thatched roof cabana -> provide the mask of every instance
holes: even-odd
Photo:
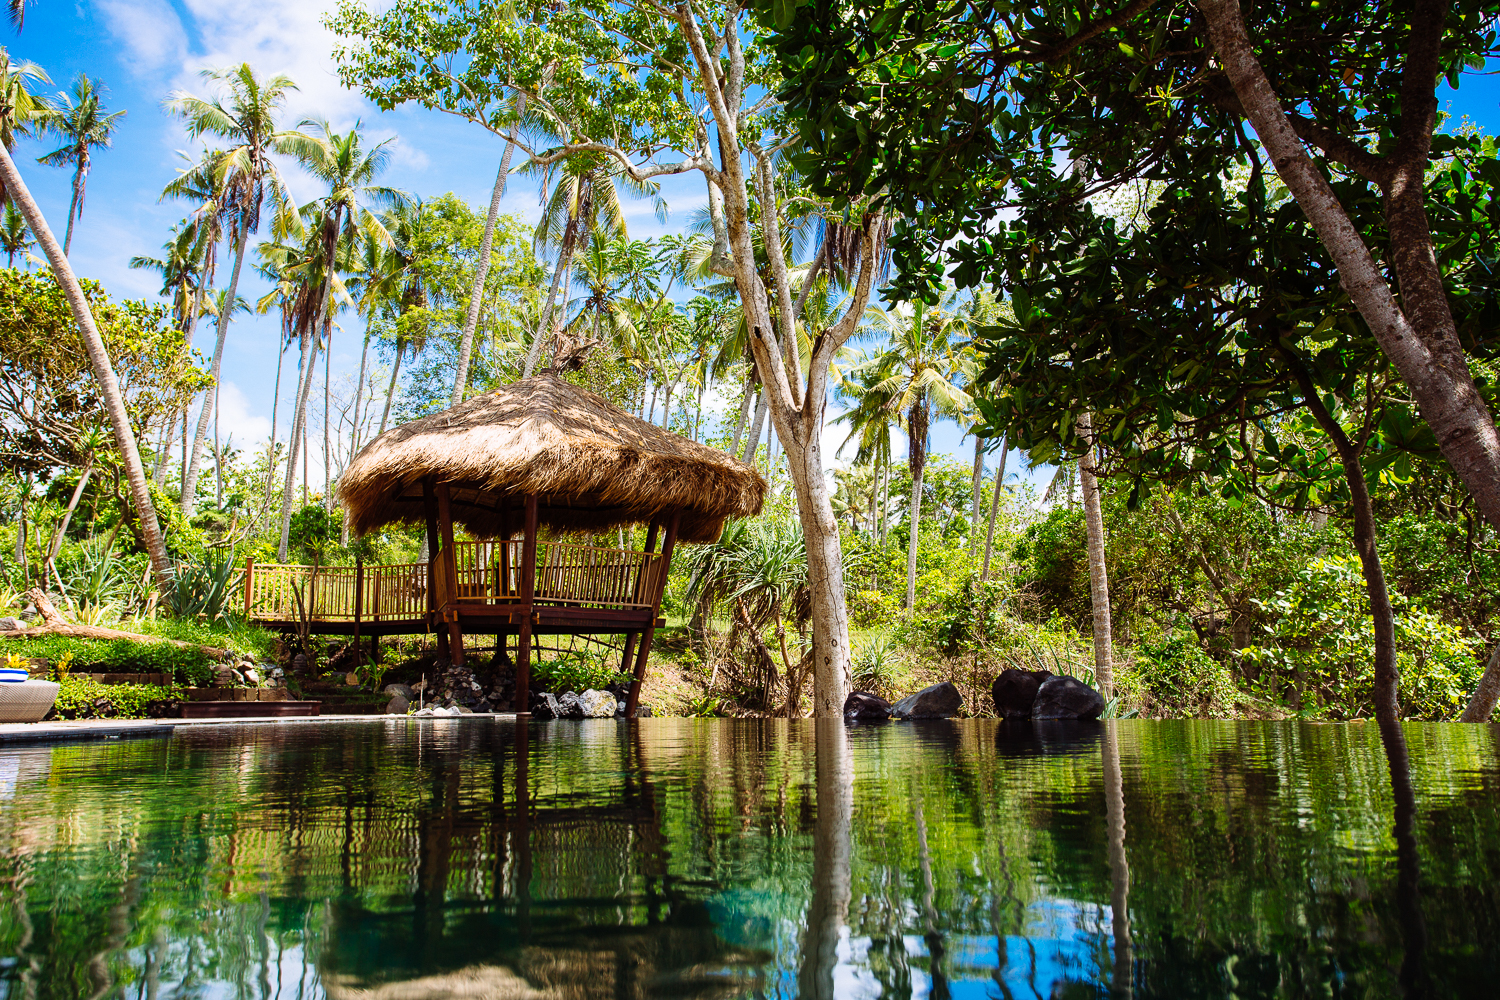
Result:
[[[453,519],[479,537],[497,537],[521,528],[517,511],[527,494],[538,497],[538,522],[557,531],[597,530],[648,522],[668,512],[680,514],[678,538],[686,543],[717,540],[725,518],[759,514],[767,483],[753,467],[624,412],[603,398],[550,374],[541,374],[385,432],[367,445],[340,476],[339,491],[355,532],[363,533],[391,523],[421,524],[424,520],[423,481],[430,478],[448,485]]]

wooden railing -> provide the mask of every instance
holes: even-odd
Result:
[[[252,619],[283,621],[352,621],[357,617],[365,621],[421,618],[427,611],[428,567],[426,563],[327,567],[249,563],[245,575],[245,614]],[[538,542],[535,599],[541,603],[612,607],[649,607],[657,590],[663,562],[662,554],[555,542]],[[522,541],[467,541],[455,543],[456,602],[461,605],[514,603],[520,599]]]

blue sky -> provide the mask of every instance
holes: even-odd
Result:
[[[28,9],[25,33],[0,28],[13,57],[40,63],[61,90],[83,71],[109,86],[108,107],[128,109],[113,149],[97,154],[82,219],[75,231],[72,259],[80,274],[99,280],[117,297],[154,297],[159,287],[149,272],[129,270],[126,262],[134,255],[157,255],[170,227],[185,215],[183,203],[158,203],[158,195],[182,161],[177,152],[192,148],[180,127],[161,108],[162,101],[176,88],[204,93],[199,70],[249,61],[259,74],[286,73],[300,85],[286,110],[288,124],[311,115],[328,117],[340,128],[361,117],[374,138],[394,138],[392,163],[385,182],[427,197],[452,191],[477,206],[485,206],[504,144],[482,129],[438,113],[408,108],[384,114],[338,84],[331,55],[336,40],[320,23],[329,0],[105,0],[73,4],[44,0]],[[268,434],[278,335],[273,316],[237,319],[225,351],[222,426],[240,445],[262,439]],[[679,230],[705,198],[703,182],[696,176],[667,179],[662,191],[672,211],[664,226],[653,218],[649,201],[631,203],[629,221],[633,237]],[[29,140],[19,148],[18,163],[60,237],[68,205],[70,173],[37,165],[34,158],[50,148]],[[1494,76],[1470,76],[1459,92],[1444,95],[1448,111],[1469,117],[1490,133],[1500,132],[1500,83]],[[502,210],[535,219],[539,202],[535,182],[518,178],[509,187]],[[933,451],[971,456],[957,428],[948,422],[934,429]],[[334,372],[358,368],[358,337],[334,337]],[[247,268],[240,294],[253,301],[267,289]],[[300,202],[316,195],[315,187],[291,171],[291,187]],[[200,349],[212,334],[199,333]]]

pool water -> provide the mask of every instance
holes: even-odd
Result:
[[[1008,723],[986,720],[860,727],[785,721],[661,720],[530,723],[470,718],[177,727],[170,737],[0,749],[0,998],[404,1000],[601,997],[1491,997],[1500,995],[1500,727],[1413,724],[1385,735],[1372,725],[1228,722]]]

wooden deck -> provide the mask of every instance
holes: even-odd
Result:
[[[244,615],[273,628],[296,629],[305,623],[312,633],[382,635],[420,633],[448,621],[460,620],[466,632],[511,631],[523,623],[522,540],[455,542],[452,585],[432,577],[450,572],[448,561],[383,565],[327,566],[247,563],[244,588]],[[653,624],[664,562],[663,553],[554,542],[536,543],[535,596],[531,606],[533,633],[580,632],[595,627],[603,633],[642,629]],[[445,600],[428,600],[439,595],[453,595]]]

